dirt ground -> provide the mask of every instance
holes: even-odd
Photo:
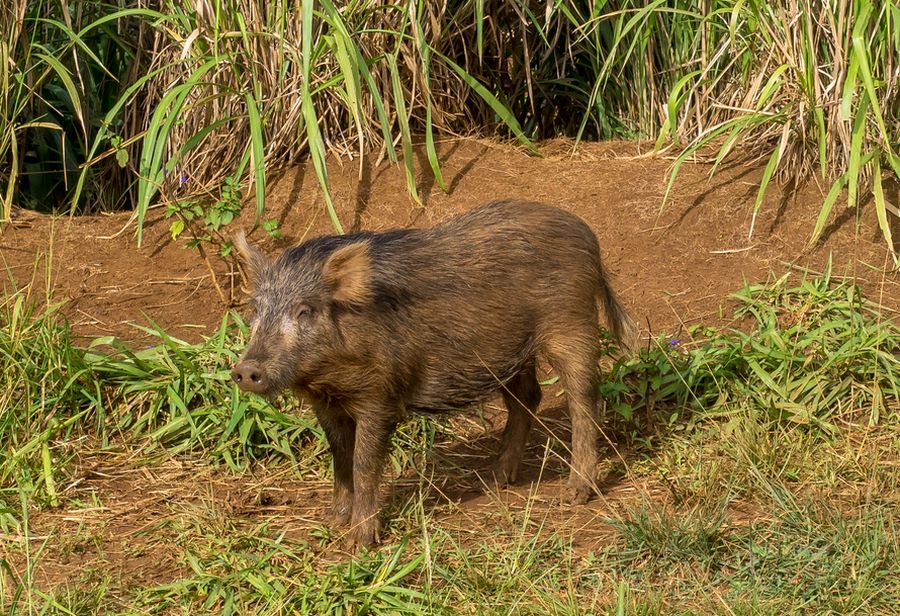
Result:
[[[617,291],[635,320],[651,331],[676,334],[686,326],[728,320],[728,296],[746,281],[760,281],[793,268],[821,271],[831,256],[835,274],[856,277],[869,298],[896,309],[900,294],[900,278],[889,269],[890,256],[880,236],[872,207],[863,207],[858,226],[856,212],[838,204],[822,241],[811,249],[806,246],[827,187],[809,185],[796,195],[771,187],[760,210],[753,238],[747,238],[761,167],[733,166],[723,169],[709,182],[707,164],[684,164],[665,209],[661,209],[671,159],[651,155],[641,145],[616,143],[582,145],[574,156],[569,142],[544,143],[542,159],[516,149],[481,140],[454,140],[439,144],[447,195],[435,185],[423,151],[417,153],[418,184],[424,208],[409,200],[402,167],[365,160],[360,179],[358,162],[330,162],[329,175],[339,216],[349,230],[430,225],[488,200],[517,197],[556,203],[582,216],[597,233]],[[40,298],[45,286],[43,264],[49,259],[51,290],[79,336],[117,335],[136,344],[146,344],[146,335],[132,325],[148,325],[147,316],[176,336],[192,341],[216,329],[227,306],[212,281],[211,268],[228,303],[238,304],[242,294],[232,264],[213,255],[207,264],[198,252],[170,239],[162,207],[151,210],[142,248],[136,248],[128,214],[55,219],[17,210],[13,225],[0,233],[0,256],[19,286],[32,283]],[[91,528],[95,539],[68,546],[64,540],[41,567],[48,579],[70,579],[90,563],[104,562],[138,584],[175,578],[170,555],[181,525],[208,515],[231,519],[276,520],[288,532],[304,538],[319,520],[328,494],[326,482],[303,482],[281,471],[235,479],[188,461],[173,460],[151,467],[134,464],[126,454],[94,454],[78,460],[66,495],[83,501],[60,510],[33,513],[33,532],[43,536]],[[278,218],[284,239],[271,241],[260,229],[250,236],[270,252],[331,229],[314,172],[310,166],[285,170],[269,180],[266,218]],[[596,516],[665,489],[663,485],[638,485],[620,481],[575,516],[548,505],[546,524],[582,535],[587,549],[608,537],[608,528],[595,525]],[[489,536],[498,497],[479,488],[474,474],[461,484],[436,486],[437,500],[450,504],[440,519],[473,536]],[[456,452],[461,464],[486,468],[503,424],[482,435],[482,457]],[[553,472],[536,495],[540,502],[552,502],[564,480]],[[538,477],[543,439],[534,438],[527,479]],[[532,490],[528,482],[500,497],[513,507]],[[99,494],[102,506],[91,506],[90,493]],[[252,225],[249,206],[242,223]]]
[[[790,266],[820,270],[832,254],[835,273],[858,278],[872,300],[898,298],[898,277],[885,271],[890,257],[880,236],[872,207],[864,207],[858,229],[856,212],[838,203],[822,242],[808,251],[807,243],[824,195],[823,188],[812,184],[793,196],[771,186],[759,211],[753,238],[747,238],[761,168],[740,166],[723,169],[709,182],[707,165],[685,164],[665,207],[661,210],[671,159],[649,155],[632,143],[585,144],[573,157],[568,141],[543,144],[544,158],[534,157],[516,149],[476,140],[457,140],[441,144],[440,153],[449,195],[435,185],[423,152],[418,152],[418,186],[425,207],[419,207],[408,197],[402,167],[365,160],[360,180],[358,162],[332,162],[328,171],[339,216],[347,229],[379,229],[429,225],[491,199],[518,197],[553,202],[581,215],[596,230],[617,290],[635,319],[651,330],[673,332],[683,325],[720,320],[720,306],[745,280],[759,281]],[[67,302],[64,310],[79,335],[90,336],[112,334],[137,342],[146,336],[131,325],[148,325],[147,317],[184,339],[195,340],[217,326],[226,307],[210,276],[211,267],[228,302],[242,299],[232,264],[212,254],[207,264],[198,252],[170,239],[161,206],[150,211],[142,248],[137,249],[129,214],[54,219],[18,210],[12,227],[0,233],[1,257],[19,284],[27,284],[37,270],[36,288],[43,293],[44,267],[34,268],[38,257],[50,259],[53,297]],[[331,229],[314,172],[310,166],[284,170],[269,181],[266,217],[278,219],[284,239],[272,240],[260,229],[250,236],[271,252]],[[242,223],[252,226],[251,206]]]

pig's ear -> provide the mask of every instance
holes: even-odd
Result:
[[[255,285],[258,279],[269,265],[269,261],[267,257],[254,247],[248,244],[244,230],[240,229],[234,237],[233,244],[246,267],[251,284]]]
[[[369,246],[367,242],[357,242],[342,247],[334,251],[328,258],[323,266],[322,275],[324,282],[332,287],[334,300],[339,303],[356,304],[363,304],[370,300],[372,295],[371,274],[371,262],[369,254]]]

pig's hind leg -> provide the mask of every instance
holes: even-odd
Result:
[[[546,349],[549,360],[560,376],[562,384],[566,392],[572,427],[571,466],[566,495],[566,500],[573,504],[582,504],[590,500],[595,491],[595,477],[599,456],[598,442],[600,436],[597,380],[599,355],[598,332],[593,323],[585,323],[584,327],[575,327],[565,331],[559,330],[547,340]]]
[[[508,411],[508,417],[502,438],[500,452],[493,466],[494,478],[500,486],[517,481],[519,468],[533,420],[541,400],[541,389],[536,375],[535,364],[533,360],[515,376],[505,384],[501,391]]]

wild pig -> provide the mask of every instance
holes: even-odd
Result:
[[[231,373],[241,389],[270,397],[288,388],[311,403],[328,439],[335,469],[331,522],[351,525],[349,539],[354,544],[371,545],[378,539],[378,490],[393,430],[407,413],[451,411],[468,407],[500,390],[509,412],[494,470],[500,484],[515,480],[541,391],[536,374],[536,357],[544,356],[559,375],[567,393],[572,425],[572,458],[566,498],[573,503],[585,503],[591,495],[598,455],[598,299],[614,336],[620,340],[631,322],[612,289],[602,264],[597,237],[582,219],[561,209],[538,203],[508,200],[483,205],[428,229],[409,229],[320,237],[304,242],[271,261],[238,235],[234,243],[246,266],[252,286],[253,316],[248,347]]]

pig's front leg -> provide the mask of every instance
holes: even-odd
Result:
[[[353,476],[354,502],[349,540],[352,546],[366,547],[374,545],[379,539],[380,522],[378,515],[378,496],[384,468],[389,452],[392,434],[396,426],[396,421],[392,414],[383,409],[368,409],[365,413],[357,416],[356,434],[353,458]]]
[[[344,525],[351,520],[354,497],[353,470],[354,463],[353,459],[356,434],[356,421],[342,409],[323,405],[315,408],[316,416],[326,435],[333,460],[334,474],[334,483],[331,509],[328,516],[330,524],[334,526]]]

